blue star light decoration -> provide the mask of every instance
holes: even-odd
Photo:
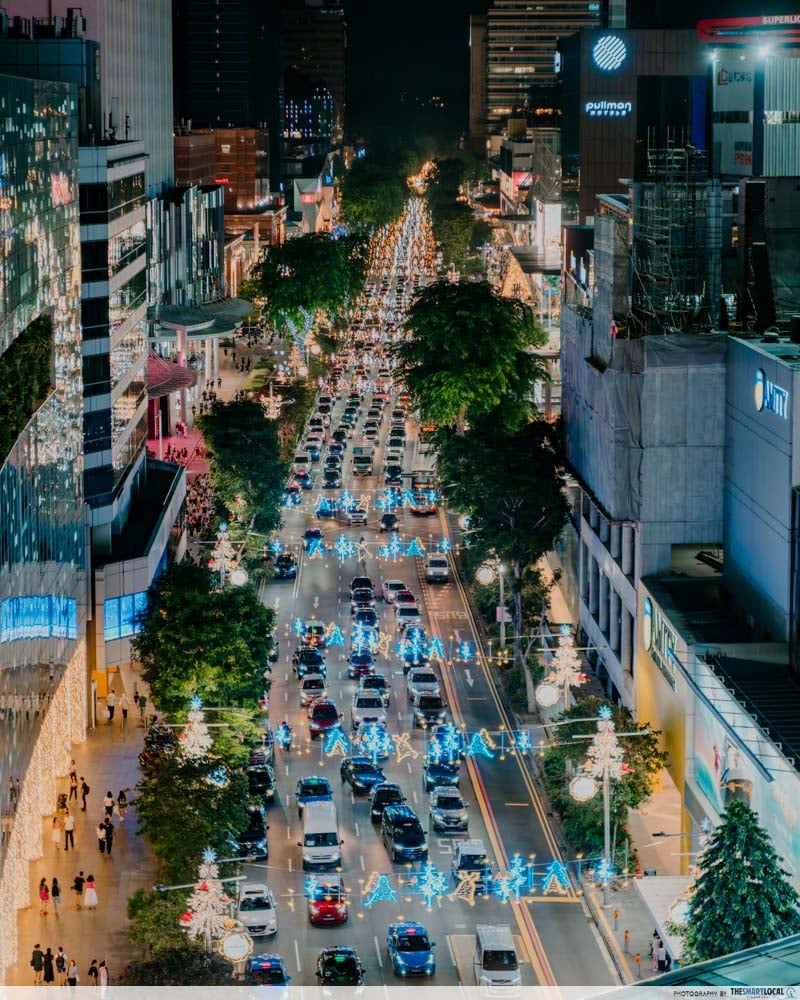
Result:
[[[462,641],[458,643],[457,650],[457,658],[464,662],[471,662],[474,658],[475,653],[473,644],[468,641]]]
[[[531,872],[531,866],[526,863],[520,854],[514,854],[511,859],[508,870],[508,877],[511,893],[518,903],[522,891],[531,888],[532,873]]]
[[[502,876],[497,875],[492,881],[491,886],[492,893],[504,903],[509,901],[514,895],[514,891],[510,877],[506,875]]]
[[[219,767],[211,771],[207,776],[208,782],[216,787],[221,788],[226,787],[229,781],[228,773],[224,767]]]
[[[377,723],[369,723],[363,727],[359,736],[359,741],[363,750],[371,756],[374,762],[380,759],[386,759],[394,749],[393,737],[389,734],[384,726]]]
[[[602,858],[596,866],[595,870],[595,874],[599,882],[604,885],[610,881],[614,876],[616,872],[615,868],[607,858]]]
[[[613,713],[611,707],[607,705],[602,705],[598,710],[598,718],[603,721],[608,721],[612,719]]]
[[[449,539],[443,536],[437,543],[437,548],[439,552],[445,554],[451,551],[452,545]]]
[[[271,552],[275,555],[279,555],[283,550],[283,543],[279,539],[275,539],[270,543],[269,548]]]
[[[391,884],[388,875],[373,872],[365,885],[363,901],[365,907],[369,908],[373,906],[375,902],[385,901],[393,903],[397,903],[397,896],[395,891]]]
[[[348,490],[344,490],[341,495],[339,505],[341,510],[347,512],[351,511],[356,507],[357,503],[355,496]]]
[[[190,709],[194,712],[198,712],[202,710],[203,704],[202,700],[199,696],[195,695],[190,700]]]
[[[202,859],[204,864],[208,865],[212,865],[216,863],[217,858],[217,854],[215,850],[211,848],[206,848],[202,854]]]
[[[292,625],[292,632],[298,636],[302,636],[305,630],[305,624],[303,619],[299,618],[294,618]]]
[[[444,895],[449,887],[448,881],[444,873],[439,870],[436,865],[427,861],[423,866],[419,875],[416,880],[416,891],[424,900],[426,908],[430,910],[435,899]]]
[[[463,734],[451,723],[442,728],[428,744],[428,754],[434,762],[453,762],[458,760],[464,744]]]

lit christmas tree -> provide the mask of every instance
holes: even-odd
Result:
[[[706,848],[698,860],[701,872],[694,885],[684,937],[684,960],[690,962],[709,960],[800,932],[800,915],[798,911],[798,895],[790,883],[767,833],[759,824],[757,816],[746,802],[736,801],[728,806],[721,823],[710,837]]]
[[[210,951],[212,942],[222,936],[230,919],[230,909],[231,899],[226,893],[220,880],[214,851],[208,848],[203,854],[203,858],[198,870],[198,880],[187,902],[187,912],[180,921],[192,938],[203,938],[206,950]]]
[[[204,714],[202,710],[202,701],[198,696],[191,699],[187,725],[178,736],[184,756],[193,760],[204,758],[211,747],[213,741],[208,728],[204,720]]]

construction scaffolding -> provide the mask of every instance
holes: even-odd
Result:
[[[645,176],[634,184],[632,259],[631,333],[635,336],[676,332],[701,332],[717,329],[720,295],[721,207],[719,182],[708,179],[706,152],[692,147],[670,145],[665,148],[648,148]]]

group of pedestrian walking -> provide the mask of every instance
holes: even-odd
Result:
[[[51,887],[48,887],[47,881],[44,877],[40,880],[38,893],[40,904],[40,915],[45,916],[49,914],[49,904],[52,899],[54,911],[57,917],[59,914],[61,903],[61,891],[57,877],[53,877]]]
[[[29,963],[34,973],[34,985],[53,985],[74,987],[81,981],[76,961],[65,954],[63,947],[59,946],[55,955],[49,946],[43,952],[40,943],[35,943]],[[90,985],[105,987],[109,982],[109,972],[106,960],[92,959],[87,975]]]
[[[672,959],[666,947],[657,930],[654,930],[650,950],[653,971],[664,972],[671,971]]]

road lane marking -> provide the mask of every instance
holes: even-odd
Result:
[[[354,822],[354,827],[357,839],[361,837],[359,826],[357,822]]]
[[[364,871],[366,870],[365,861],[363,855],[359,855],[360,861],[361,870]]]
[[[299,945],[297,939],[294,940],[294,945],[296,960],[296,967],[298,973],[302,971],[300,956]]]
[[[293,872],[293,862],[291,857],[289,857],[288,862],[288,868],[289,872]]]
[[[375,945],[377,960],[380,968],[383,968],[383,963],[380,946],[376,935],[373,938]]]
[[[287,840],[291,840],[292,836],[292,830],[290,825],[287,825]]]
[[[458,968],[458,964],[453,950],[452,944],[450,940],[450,935],[446,935],[446,941],[450,957],[452,964],[455,968]]]
[[[416,790],[412,790],[412,795],[414,803],[417,804],[418,802],[418,796]]]
[[[504,805],[506,807],[526,807],[524,808],[530,807],[530,802],[505,802]]]

